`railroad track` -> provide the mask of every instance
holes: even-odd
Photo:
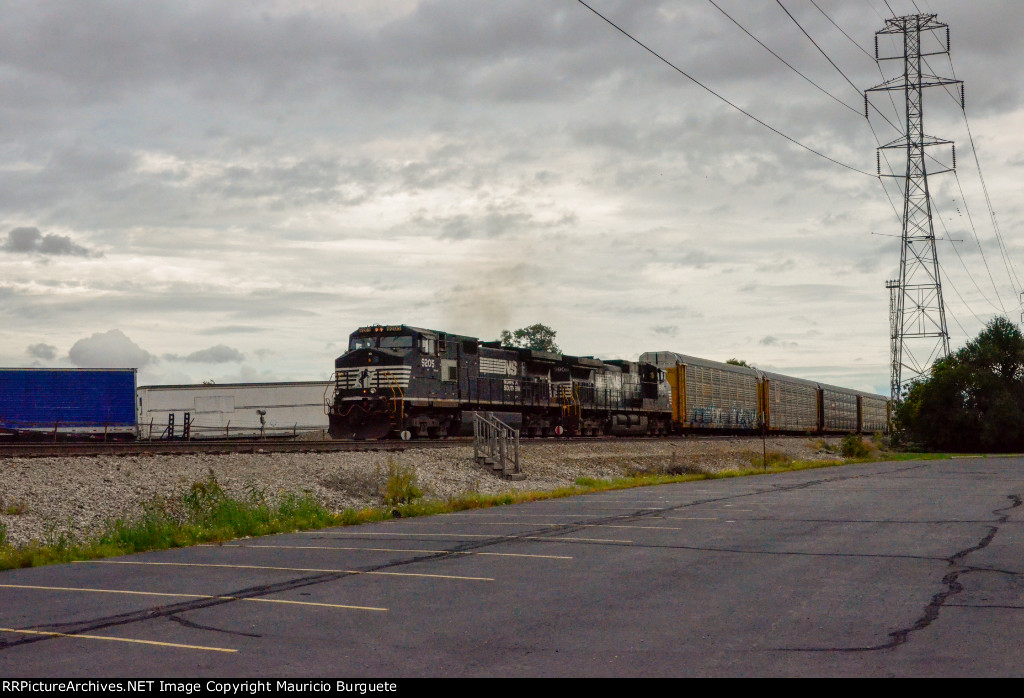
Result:
[[[471,437],[450,437],[443,439],[418,439],[410,441],[390,440],[371,441],[357,440],[199,439],[195,440],[63,442],[0,443],[0,458],[25,457],[51,457],[117,455],[173,455],[196,454],[339,452],[368,451],[387,451],[398,452],[414,448],[448,448],[471,445],[473,441]],[[761,440],[759,435],[690,434],[685,436],[581,437],[522,437],[523,444],[536,443],[561,444],[696,439],[709,440],[741,438]],[[773,434],[771,439],[790,435]]]
[[[44,457],[118,455],[172,455],[195,454],[328,452],[361,451],[400,451],[410,448],[445,448],[472,443],[472,438],[455,438],[446,440],[388,441],[318,440],[213,440],[180,440],[124,442],[65,442],[0,444],[0,457]]]

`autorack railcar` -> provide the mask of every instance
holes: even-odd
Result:
[[[810,433],[833,434],[887,432],[889,419],[889,401],[885,397],[743,366],[716,362],[666,351],[642,353],[640,360],[650,362],[666,371],[672,398],[673,422],[676,431],[724,431],[740,433],[763,430],[776,433]]]

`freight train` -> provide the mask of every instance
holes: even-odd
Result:
[[[889,401],[884,397],[745,367],[719,363],[671,352],[644,352],[637,361],[604,360],[505,346],[471,337],[404,325],[359,327],[350,337],[348,351],[335,360],[335,386],[328,410],[331,437],[363,439],[437,437],[471,433],[474,413],[488,412],[528,436],[658,435],[696,433],[870,433],[888,430]]]

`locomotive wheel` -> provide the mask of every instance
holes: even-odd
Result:
[[[358,440],[377,440],[385,438],[392,430],[391,420],[386,415],[378,415],[363,422],[355,426],[353,437]]]

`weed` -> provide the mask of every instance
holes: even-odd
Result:
[[[865,458],[869,455],[870,451],[868,447],[860,436],[855,434],[849,434],[843,438],[840,448],[841,454],[847,458]]]
[[[839,449],[836,445],[829,443],[823,439],[819,439],[815,444],[816,448],[819,453],[833,454],[837,453]]]
[[[788,466],[793,463],[792,458],[787,455],[780,452],[772,451],[767,451],[763,453],[753,453],[749,456],[749,460],[752,466],[762,468],[775,468]]]
[[[379,464],[374,471],[357,468],[339,470],[324,476],[319,480],[319,484],[324,488],[356,497],[362,496],[368,492],[378,492],[384,487],[384,476]]]
[[[28,507],[24,503],[18,502],[12,503],[0,507],[0,513],[7,515],[20,515],[24,514],[28,511]]]
[[[78,543],[77,538],[72,530],[72,520],[69,516],[66,525],[62,527],[57,522],[48,522],[44,524],[43,544],[47,547],[63,553],[68,551],[75,547]]]
[[[625,468],[626,477],[640,477],[648,475],[681,475],[702,472],[702,469],[698,465],[677,456],[677,452],[673,449],[669,455],[658,455],[635,459],[629,462]]]
[[[7,528],[6,523],[0,522],[0,549],[9,547],[7,536]]]
[[[387,462],[386,479],[382,494],[384,504],[391,506],[408,505],[423,496],[423,491],[419,488],[415,468],[411,466],[404,466],[390,457]]]

